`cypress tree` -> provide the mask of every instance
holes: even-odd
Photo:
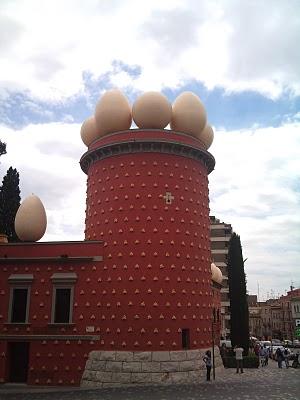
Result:
[[[6,154],[6,144],[4,143],[0,140],[0,156],[1,156],[5,154]]]
[[[248,354],[249,346],[249,313],[247,300],[246,279],[244,268],[244,264],[242,252],[242,248],[239,235],[233,233],[229,243],[228,260],[228,273],[229,293],[231,317],[230,321],[231,325],[231,338],[232,346],[239,345],[243,347],[246,355]]]
[[[0,188],[0,233],[7,234],[9,242],[18,242],[19,240],[15,232],[14,224],[15,216],[20,205],[19,173],[18,174],[17,170],[10,167],[7,172],[3,179],[2,184]]]

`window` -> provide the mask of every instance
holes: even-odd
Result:
[[[76,273],[56,273],[52,275],[51,279],[54,285],[53,289],[52,308],[51,322],[55,324],[68,324],[72,323],[73,302],[74,292],[74,284],[77,280],[77,276]]]
[[[185,349],[189,349],[190,347],[190,330],[188,329],[182,329],[182,348]]]
[[[11,286],[10,291],[10,295],[8,317],[8,322],[13,323],[28,323],[29,310],[30,294],[30,289],[33,278],[33,274],[13,274],[9,276],[8,281]]]
[[[71,296],[72,288],[58,288],[58,287],[53,290],[55,290],[54,299],[55,299],[54,314],[53,322],[56,323],[70,323],[71,321]]]
[[[28,318],[27,312],[28,300],[28,288],[12,288],[11,303],[10,323],[26,323]]]

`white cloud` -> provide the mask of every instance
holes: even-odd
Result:
[[[48,221],[47,231],[43,240],[75,240],[84,238],[85,192],[86,175],[80,170],[79,159],[85,151],[85,147],[81,141],[79,132],[81,127],[76,124],[51,123],[53,124],[29,125],[18,132],[5,127],[1,127],[1,140],[7,144],[7,154],[1,157],[1,179],[10,165],[18,169],[20,176],[20,185],[22,199],[33,193],[40,197],[47,211]]]
[[[210,184],[211,214],[232,225],[234,230],[241,236],[244,257],[247,257],[246,268],[249,293],[256,293],[259,282],[261,294],[271,293],[271,289],[281,293],[288,288],[292,280],[300,287],[300,255],[299,251],[300,235],[300,139],[299,135],[300,123],[296,121],[277,128],[256,129],[230,132],[224,130],[217,132],[211,151],[216,159],[216,168],[209,177]],[[84,239],[85,200],[86,178],[79,165],[79,160],[86,148],[80,141],[79,124],[53,123],[52,124],[30,125],[19,131],[1,126],[1,139],[7,143],[7,155],[1,157],[1,177],[11,164],[20,171],[21,189],[23,198],[33,192],[41,198],[47,210],[48,218],[47,233],[43,240],[67,240]]]
[[[82,91],[82,71],[89,71],[96,77],[110,70],[113,60],[120,60],[127,64],[141,65],[142,75],[136,81],[125,75],[115,77],[115,84],[127,87],[130,83],[136,88],[142,90],[159,90],[166,86],[177,87],[192,79],[200,80],[208,87],[223,86],[227,91],[246,90],[256,90],[273,98],[280,95],[286,88],[295,93],[300,94],[300,81],[298,72],[300,68],[300,57],[297,47],[300,39],[299,4],[296,0],[286,2],[273,1],[271,6],[268,2],[254,1],[239,2],[234,0],[226,1],[162,1],[141,2],[137,0],[117,1],[102,1],[90,0],[84,1],[54,0],[50,2],[25,1],[17,0],[13,2],[2,2],[0,6],[1,17],[10,34],[9,39],[4,44],[8,49],[2,52],[0,65],[2,86],[22,90],[29,89],[36,97],[58,100]]]
[[[245,267],[248,278],[248,291],[257,292],[257,281],[264,290],[264,294],[272,289],[277,293],[289,288],[292,281],[300,287],[300,256],[299,252],[300,234],[300,166],[299,156],[300,152],[299,121],[276,128],[258,128],[247,131],[236,131],[232,132],[224,131],[217,132],[211,151],[216,158],[216,170],[209,176],[210,183],[211,213],[226,222],[232,224],[233,228],[241,237],[244,257],[248,257]]]

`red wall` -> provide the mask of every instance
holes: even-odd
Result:
[[[30,354],[28,384],[79,385],[81,377],[89,352],[100,348],[100,340],[73,340],[76,335],[100,335],[101,320],[97,319],[98,287],[98,281],[101,276],[102,262],[87,261],[49,262],[35,261],[19,262],[9,262],[5,264],[1,261],[0,270],[0,382],[8,381],[9,360],[8,343],[15,340],[30,342]],[[62,242],[58,244],[43,243],[12,245],[0,245],[0,258],[7,254],[11,257],[29,257],[33,249],[36,256],[53,257],[60,253],[61,249],[70,256],[97,256],[102,255],[102,243],[83,242],[79,243]],[[51,280],[52,273],[63,273],[66,272],[75,272],[79,279],[74,285],[73,325],[51,325],[51,315],[53,284]],[[10,287],[7,280],[11,274],[33,274],[34,279],[31,285],[30,303],[28,324],[8,324],[8,314]],[[74,338],[53,340],[47,339],[45,335],[70,335]],[[20,335],[41,335],[45,337],[40,340],[32,340]],[[94,333],[86,333],[86,326],[94,326]],[[2,339],[8,335],[18,337],[15,339]]]
[[[210,258],[210,224],[209,219],[207,170],[202,162],[181,156],[152,152],[154,153],[136,153],[114,156],[94,162],[89,168],[87,190],[86,239],[104,239],[104,258],[102,280],[99,284],[101,299],[100,316],[104,334],[102,343],[103,349],[144,350],[160,350],[181,349],[181,329],[190,328],[191,348],[208,347],[211,343],[211,306],[212,300]],[[175,198],[171,205],[166,205],[164,195],[168,190]],[[109,137],[97,142],[98,147],[109,142]],[[119,135],[110,135],[115,142]],[[140,131],[139,135],[140,139],[145,132]]]

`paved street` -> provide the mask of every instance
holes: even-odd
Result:
[[[202,400],[200,399],[210,400],[300,400],[300,369],[278,369],[276,363],[270,360],[269,366],[262,369],[249,369],[245,370],[244,374],[236,374],[234,369],[227,369],[216,377],[216,381],[210,382],[202,382],[192,385],[184,385],[161,387],[141,387],[98,389],[93,390],[89,389],[65,389],[55,388],[51,389],[21,388],[16,386],[10,387],[5,385],[0,388],[0,400],[48,400],[52,399],[67,400],[182,400]]]

